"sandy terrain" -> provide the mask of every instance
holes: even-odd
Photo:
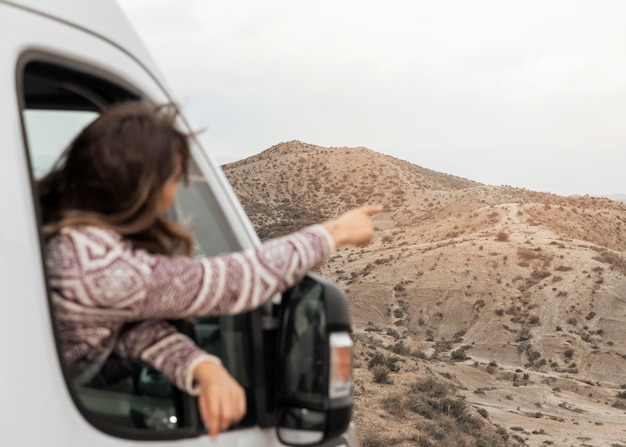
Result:
[[[364,447],[400,445],[436,446],[626,446],[626,308],[626,204],[595,197],[564,197],[504,186],[489,186],[429,170],[361,148],[323,148],[294,141],[275,146],[254,157],[223,167],[262,238],[275,236],[335,215],[347,208],[364,203],[384,203],[385,212],[375,217],[376,240],[365,249],[342,249],[320,271],[338,282],[345,289],[352,310],[355,345],[355,417]],[[369,366],[382,358],[388,374],[386,381],[374,375],[382,369]],[[429,395],[422,382],[428,379],[431,389],[446,385],[445,395]]]

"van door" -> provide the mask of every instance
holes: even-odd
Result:
[[[0,431],[0,445],[130,445],[132,440],[160,441],[186,438],[185,445],[206,445],[203,428],[198,420],[194,400],[174,388],[155,371],[144,367],[133,380],[138,384],[133,390],[81,389],[67,384],[54,335],[54,316],[48,300],[35,182],[47,171],[74,134],[109,104],[123,100],[148,99],[158,103],[170,102],[156,75],[149,72],[141,62],[142,55],[134,55],[86,30],[35,12],[0,3],[0,25],[11,40],[0,45],[0,88],[9,98],[0,102],[1,117],[0,129],[7,139],[0,168],[0,195],[7,218],[0,219],[0,293],[4,310],[0,314],[0,348],[4,354],[1,380],[5,404],[0,411],[4,427]],[[279,445],[274,430],[259,430],[259,425],[269,425],[263,368],[253,367],[263,356],[258,312],[235,317],[206,319],[191,324],[181,323],[181,329],[197,337],[199,345],[222,357],[225,365],[246,389],[250,411],[240,426],[218,438],[217,446],[238,446]],[[196,254],[207,255],[238,249],[254,244],[257,238],[220,170],[196,146],[192,148],[192,185],[180,193],[174,208],[175,219],[193,220],[197,242]]]

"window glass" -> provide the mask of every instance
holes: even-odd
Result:
[[[83,414],[96,426],[114,435],[142,439],[153,439],[185,437],[201,433],[203,428],[198,422],[195,400],[181,392],[157,371],[138,360],[119,358],[113,353],[103,365],[97,365],[91,379],[79,385],[68,377],[70,388]],[[67,69],[62,65],[35,61],[25,64],[22,81],[22,115],[26,141],[33,179],[37,180],[47,173],[63,151],[82,128],[94,119],[105,106],[118,101],[139,99],[138,95],[113,82],[85,72]],[[179,189],[179,195],[170,213],[172,218],[190,224],[196,240],[194,252],[195,256],[206,256],[238,249],[238,244],[208,183],[192,159],[191,166],[191,180],[188,187]],[[219,318],[201,318],[196,321],[172,322],[183,332],[196,338],[198,345],[223,359],[224,364],[246,389],[249,397],[248,408],[253,409],[251,381],[247,373],[251,364],[250,339],[248,315]],[[254,423],[248,416],[243,425]]]
[[[34,110],[26,109],[23,114],[34,177],[38,179],[47,173],[59,157],[61,153],[69,144],[79,131],[98,116],[97,112],[89,111],[63,110]]]
[[[191,160],[189,174],[190,172],[188,186],[180,185],[174,207],[173,218],[183,223],[193,231],[195,240],[194,257],[205,257],[234,251],[240,248],[239,243],[230,228],[221,212],[216,212],[217,207],[217,201],[205,178],[201,173],[195,162]],[[208,207],[207,204],[215,204]]]

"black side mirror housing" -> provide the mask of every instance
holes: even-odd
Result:
[[[319,276],[310,275],[283,294],[280,319],[280,330],[278,342],[277,407],[277,434],[282,443],[293,446],[308,446],[317,444],[340,435],[346,430],[351,420],[353,400],[352,391],[352,345],[350,319],[346,297],[335,283]]]

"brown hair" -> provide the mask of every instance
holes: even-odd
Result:
[[[189,136],[175,126],[178,109],[172,105],[158,106],[145,102],[128,102],[114,105],[106,110],[76,137],[47,175],[37,183],[40,198],[44,231],[47,238],[57,234],[63,227],[78,225],[92,225],[113,229],[136,246],[154,253],[173,255],[182,251],[187,254],[191,252],[192,236],[186,229],[158,214],[156,205],[166,180],[173,175],[179,160],[182,168],[182,178],[186,182],[188,177],[189,145]]]

